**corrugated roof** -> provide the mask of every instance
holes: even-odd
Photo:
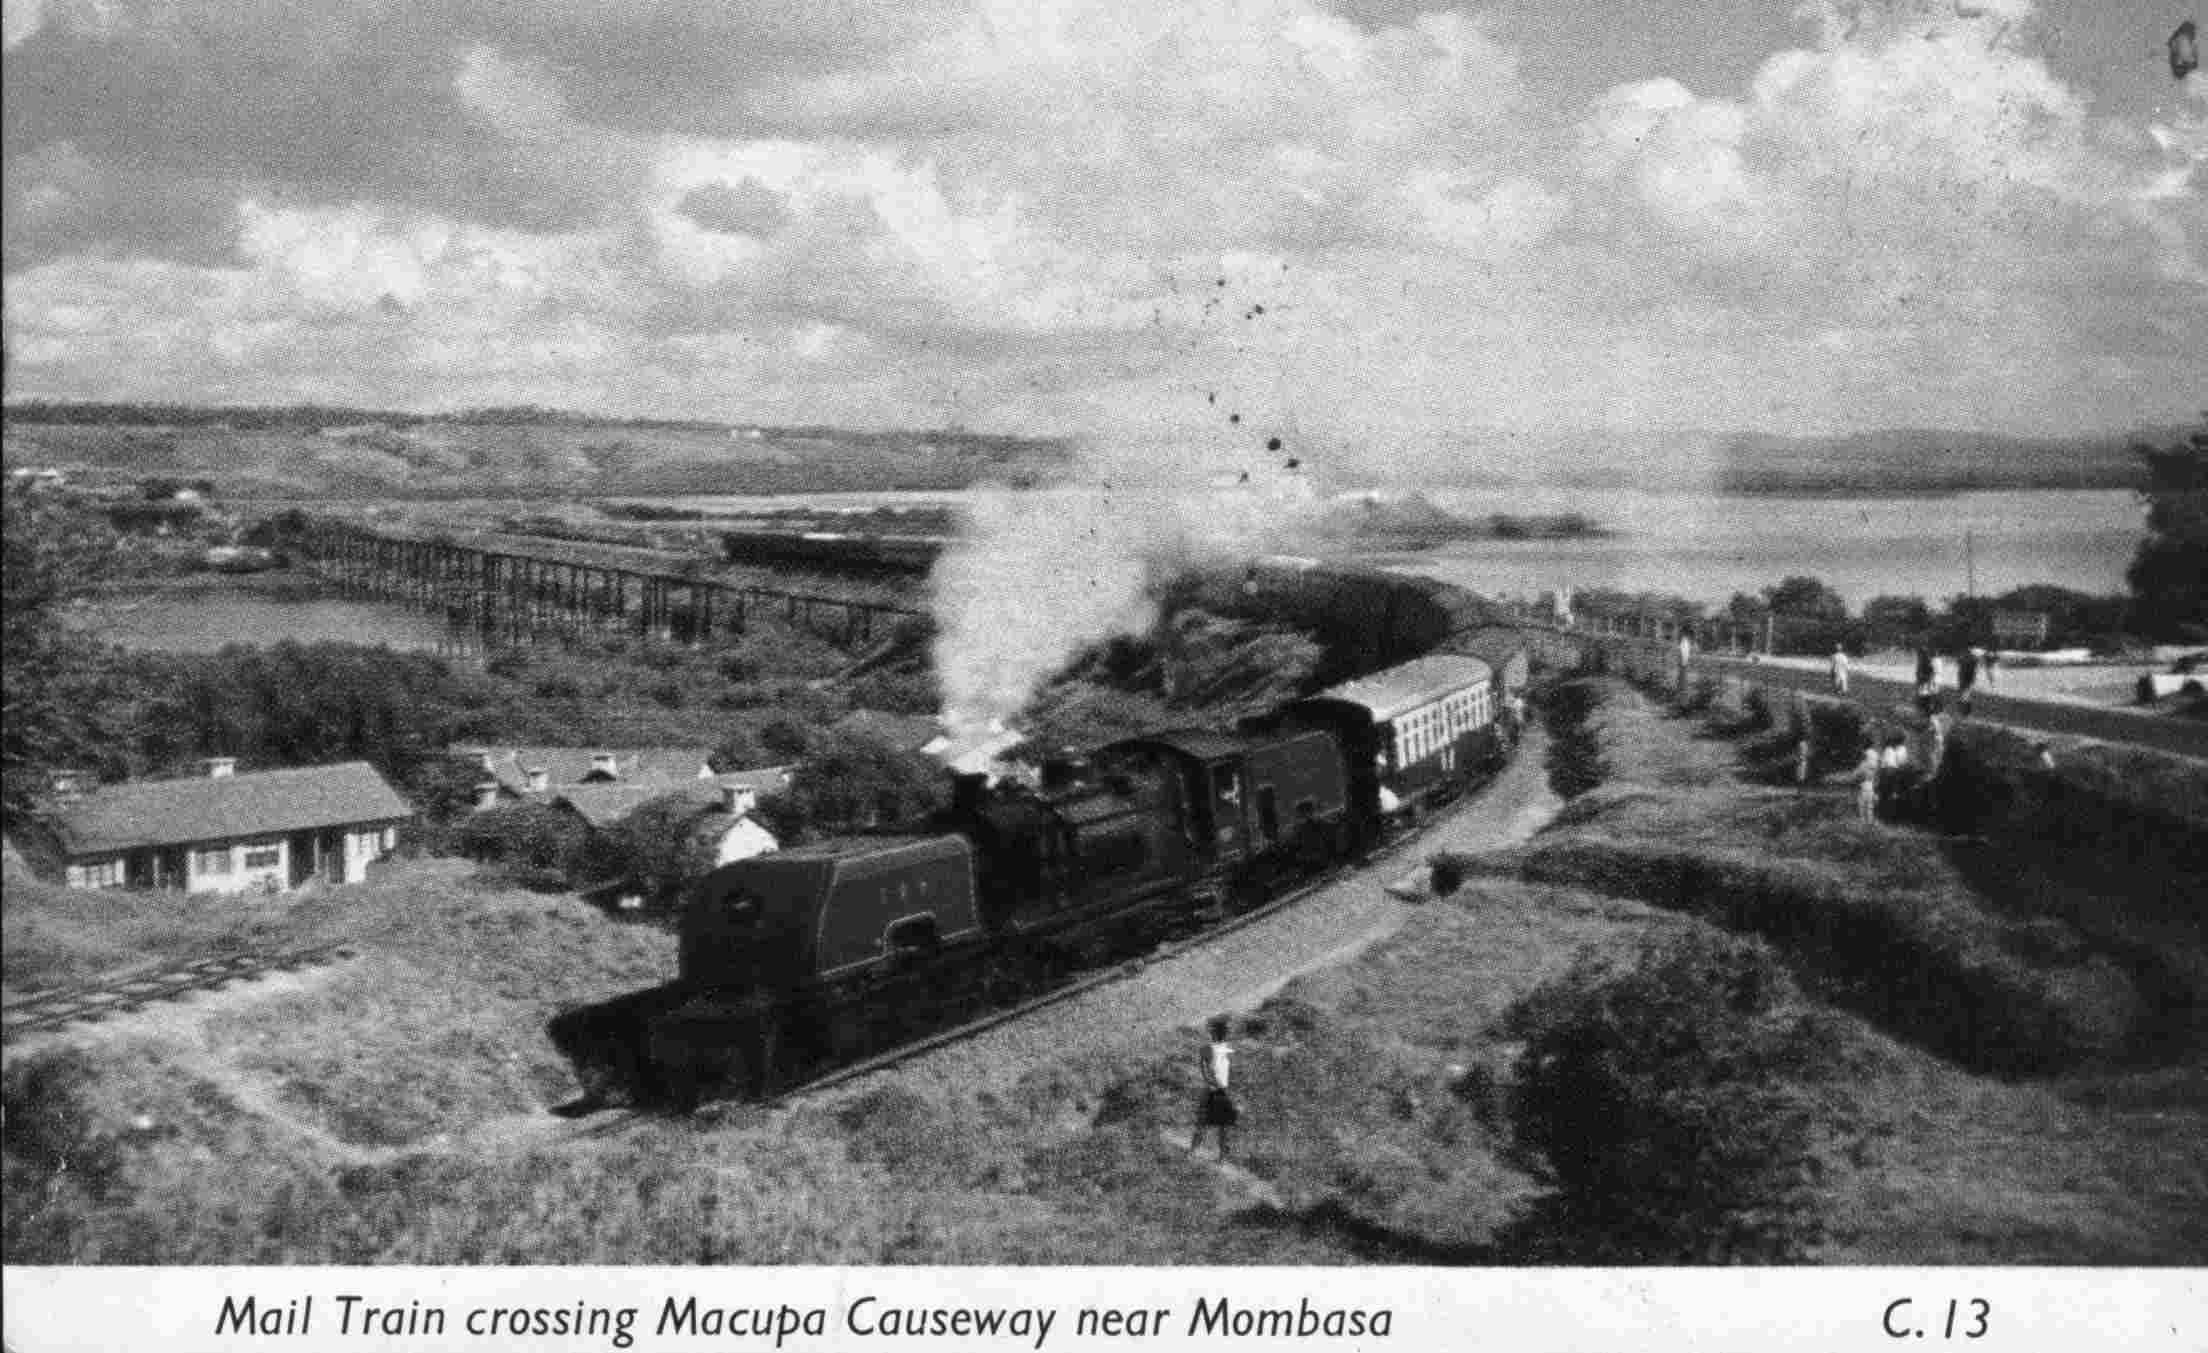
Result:
[[[785,767],[719,774],[710,779],[692,780],[675,785],[644,783],[591,783],[564,787],[552,798],[555,803],[565,803],[594,828],[606,830],[650,802],[672,797],[680,798],[701,812],[722,806],[724,788],[746,789],[760,796],[788,787],[789,773]]]
[[[236,774],[224,777],[126,782],[105,786],[62,808],[57,815],[57,828],[71,856],[391,821],[412,816],[411,808],[368,763],[354,762]]]
[[[752,789],[761,796],[785,791],[792,783],[793,771],[791,766],[775,766],[720,773],[716,774],[710,784]]]
[[[510,794],[528,794],[527,771],[533,768],[546,770],[548,786],[556,788],[587,783],[598,755],[610,752],[615,758],[616,782],[658,785],[669,789],[698,779],[709,763],[711,751],[704,747],[632,747],[628,748],[540,746],[509,747],[472,744],[451,747],[450,754],[474,758],[489,754],[491,774]]]
[[[1486,661],[1463,655],[1430,655],[1325,690],[1311,698],[1356,704],[1369,710],[1374,722],[1385,722],[1407,712],[1435,702],[1455,692],[1492,679],[1492,670]]]

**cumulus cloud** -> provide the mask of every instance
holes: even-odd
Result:
[[[1527,82],[1529,44],[1584,41],[1466,12],[1314,0],[976,0],[927,4],[560,0],[520,7],[430,0],[191,6],[170,0],[57,0],[9,10],[5,124],[7,313],[22,388],[57,394],[235,392],[400,403],[528,400],[806,421],[934,421],[1074,432],[1187,460],[1201,476],[1233,471],[1276,437],[1345,470],[1443,472],[1515,453],[1480,431],[1767,426],[1790,430],[1911,422],[2063,427],[2189,409],[2204,333],[2202,79],[2153,119],[2115,117],[2040,53],[2041,24],[2025,0],[1810,5],[1795,49],[1771,52],[1746,79],[1684,69],[1625,80],[1577,104]],[[1696,23],[1690,5],[1650,22]]]

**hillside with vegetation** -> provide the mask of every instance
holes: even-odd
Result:
[[[608,421],[536,410],[491,410],[435,417],[349,409],[214,409],[10,404],[6,418],[4,462],[8,469],[56,467],[89,478],[134,478],[155,475],[208,480],[224,496],[247,498],[548,498],[597,495],[761,494],[844,491],[957,489],[985,480],[1018,482],[1044,479],[1067,453],[1057,442],[946,431],[863,431],[828,428],[771,428],[670,421]]]

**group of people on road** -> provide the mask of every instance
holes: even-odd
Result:
[[[1994,685],[1999,653],[1975,646],[1960,649],[1954,658],[1957,713],[1965,717],[1970,715],[1976,690],[1982,676],[1987,687]],[[1929,716],[1940,707],[1940,663],[1929,645],[1919,645],[1915,651],[1915,679],[1916,701],[1920,712]],[[1849,696],[1853,661],[1843,645],[1835,644],[1828,663],[1832,690],[1838,696]]]

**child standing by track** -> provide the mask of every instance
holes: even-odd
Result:
[[[1229,1153],[1230,1132],[1239,1120],[1239,1111],[1230,1091],[1234,1048],[1227,1043],[1228,1023],[1224,1017],[1212,1019],[1209,1026],[1210,1040],[1202,1055],[1201,1066],[1205,1088],[1199,1107],[1195,1131],[1190,1144],[1191,1152],[1199,1148],[1206,1127],[1216,1128],[1220,1160],[1226,1159]]]

